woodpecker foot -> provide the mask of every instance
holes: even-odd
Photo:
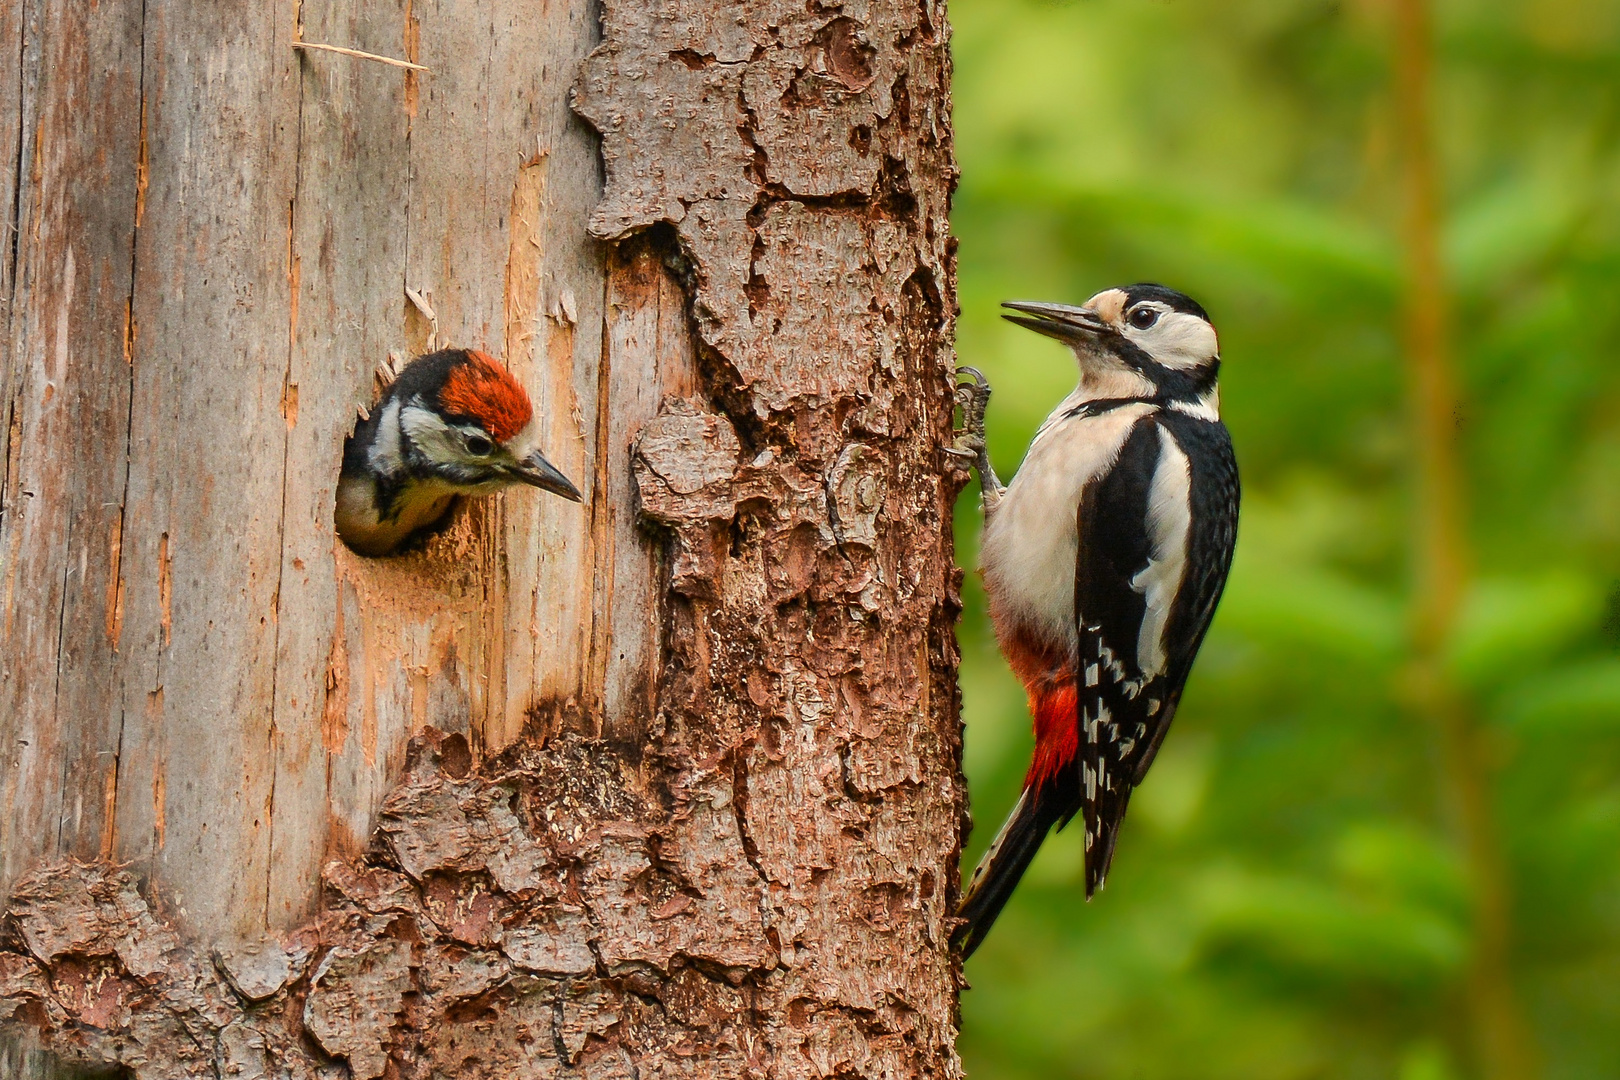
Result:
[[[972,381],[959,384],[956,389],[956,400],[962,411],[963,423],[953,444],[946,452],[971,464],[976,464],[985,447],[985,413],[991,392],[989,383],[977,368],[964,366],[957,369],[958,376],[968,376]]]
[[[944,451],[967,467],[979,469],[984,505],[988,513],[999,501],[1002,488],[991,464],[988,452],[985,429],[985,415],[991,392],[989,382],[978,369],[968,366],[958,367],[958,375],[972,380],[958,384],[956,391],[956,398],[962,413],[963,422],[952,445]]]

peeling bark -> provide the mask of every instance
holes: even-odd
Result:
[[[105,186],[127,194],[97,207],[61,161],[33,157],[54,55],[0,15],[0,52],[22,57],[21,99],[0,96],[0,134],[24,144],[11,185],[28,239],[4,268],[8,453],[0,528],[5,553],[6,737],[39,741],[6,766],[3,800],[56,839],[1,829],[10,897],[0,929],[0,1024],[17,1045],[46,1047],[65,1068],[119,1068],[143,1078],[955,1077],[956,971],[948,944],[964,805],[953,626],[958,610],[949,513],[960,480],[939,452],[951,427],[954,273],[945,217],[952,183],[945,14],[932,0],[834,5],[606,0],[595,51],[588,4],[405,5],[304,12],[306,35],[425,62],[434,75],[374,70],[252,39],[247,5],[193,28],[164,0],[139,19],[103,31],[128,77],[105,85],[143,118]],[[432,340],[502,347],[548,425],[547,452],[588,491],[584,511],[508,496],[481,503],[421,555],[366,561],[332,545],[329,491],[342,438],[383,354],[417,352]],[[85,542],[51,532],[78,505],[39,488],[41,434],[105,408],[82,392],[49,407],[60,379],[95,381],[98,365],[125,375],[106,392],[127,418],[87,429],[87,452],[131,466],[73,497],[106,499]],[[195,133],[173,113],[215,57],[254,71],[271,124],[231,157],[233,113]],[[278,257],[232,274],[183,236],[214,184],[230,184],[229,223],[263,218]],[[191,455],[163,402],[208,400],[222,371],[250,434],[223,472]],[[83,227],[122,220],[125,260],[50,261]],[[576,111],[599,133],[606,188],[580,154],[591,142],[560,110],[570,82]],[[188,172],[185,132],[242,173]],[[137,315],[110,321],[72,298],[109,292]],[[208,338],[233,362],[209,367],[171,344]],[[278,332],[289,351],[271,364],[255,360]],[[61,1075],[32,1056],[23,1076]],[[39,174],[62,191],[39,203]],[[214,557],[221,535],[244,554]]]
[[[915,918],[918,898],[893,885],[870,886],[821,919],[858,918],[885,950],[854,966],[815,962],[821,941],[802,934],[783,952],[784,911],[742,850],[738,809],[724,801],[735,777],[725,761],[683,772],[684,787],[661,809],[640,801],[623,783],[637,771],[602,742],[566,735],[546,747],[523,743],[469,773],[465,738],[429,730],[413,741],[407,772],[385,805],[375,845],[362,860],[328,864],[322,915],[291,934],[210,952],[183,941],[157,919],[132,874],[111,864],[61,863],[30,874],[13,890],[0,943],[0,1015],[76,1066],[122,1064],[141,1077],[490,1077],[702,1075],[707,1076],[934,1076],[949,1059],[948,1028],[931,1028],[915,1008],[917,959],[897,955],[889,941]],[[876,998],[840,995],[881,968],[895,968]]]

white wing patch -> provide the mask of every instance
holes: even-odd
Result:
[[[1164,674],[1166,663],[1164,635],[1185,571],[1191,522],[1190,503],[1191,485],[1190,464],[1187,456],[1166,428],[1158,427],[1161,451],[1148,494],[1147,526],[1152,543],[1148,565],[1133,577],[1131,587],[1145,598],[1146,607],[1137,645],[1138,667],[1147,678]]]

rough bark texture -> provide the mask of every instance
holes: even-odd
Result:
[[[945,220],[951,175],[944,10],[929,0],[840,4],[607,1],[598,40],[587,3],[303,3],[298,24],[257,3],[104,5],[32,0],[0,11],[0,144],[16,152],[0,176],[0,211],[16,239],[0,257],[7,457],[0,495],[2,888],[10,897],[0,937],[1,1070],[54,1077],[64,1061],[151,1077],[953,1077],[956,973],[947,943],[962,811],[949,508],[958,483],[937,449],[950,438],[953,280]],[[419,555],[365,561],[333,542],[330,516],[339,449],[377,361],[439,342],[502,351],[549,425],[548,454],[587,491],[584,510],[522,492],[480,504]],[[290,47],[297,36],[409,58],[431,75]]]

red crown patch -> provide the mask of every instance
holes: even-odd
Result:
[[[518,434],[532,418],[532,405],[526,392],[506,370],[487,354],[476,350],[466,350],[467,360],[451,369],[438,396],[440,408],[448,414],[466,416],[476,421],[499,442],[505,443]]]

